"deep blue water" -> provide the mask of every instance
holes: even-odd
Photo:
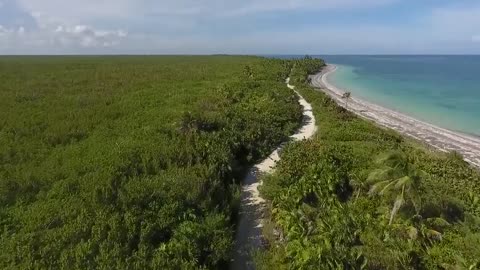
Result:
[[[352,94],[373,102],[393,109],[442,127],[476,135],[480,135],[480,56],[318,56],[333,64],[339,65],[339,70],[329,78],[331,83],[343,89],[348,89]]]

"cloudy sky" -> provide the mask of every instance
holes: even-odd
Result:
[[[475,0],[0,0],[0,54],[201,54],[222,53],[245,54],[468,54],[480,54],[480,0]]]

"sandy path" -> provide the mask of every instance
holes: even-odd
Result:
[[[250,253],[262,247],[262,222],[264,205],[265,201],[260,196],[258,188],[261,183],[258,178],[259,175],[273,172],[276,162],[280,160],[279,153],[283,145],[277,148],[270,156],[260,163],[251,168],[243,181],[241,199],[241,207],[239,215],[239,221],[236,235],[233,259],[230,264],[230,269],[235,270],[255,269],[252,257]],[[303,120],[302,127],[290,138],[294,141],[297,141],[309,138],[313,136],[316,130],[315,119],[313,115],[312,107],[298,92],[294,90],[294,86],[290,85],[287,78],[287,86],[294,91],[299,97],[299,102],[303,108]]]
[[[372,120],[381,125],[395,130],[401,133],[427,143],[435,148],[445,152],[455,151],[463,155],[466,161],[475,166],[480,167],[480,138],[445,129],[416,119],[406,115],[366,101],[353,96],[348,102],[348,109],[361,117]],[[311,76],[313,86],[318,87],[335,99],[338,104],[345,107],[345,102],[341,97],[344,91],[329,83],[328,76],[336,71],[336,67],[332,65],[328,65],[321,73]]]

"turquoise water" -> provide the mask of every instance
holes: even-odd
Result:
[[[430,123],[446,128],[480,136],[480,56],[320,56],[329,63],[335,64],[340,68],[328,78],[330,82],[342,89],[348,89],[353,95],[398,111]]]

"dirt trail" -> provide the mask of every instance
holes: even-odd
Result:
[[[260,196],[258,188],[261,183],[259,180],[259,175],[267,173],[271,173],[274,169],[276,162],[280,160],[279,152],[283,146],[279,146],[270,156],[263,161],[253,166],[249,171],[242,183],[241,203],[241,207],[239,215],[239,220],[235,242],[235,252],[232,260],[230,264],[230,269],[235,270],[255,269],[252,255],[252,251],[262,248],[262,222],[264,206],[265,201]],[[311,138],[314,134],[316,130],[315,119],[313,114],[312,107],[295,89],[295,87],[289,84],[289,79],[286,80],[287,86],[294,91],[299,97],[299,102],[303,109],[303,120],[301,128],[290,138],[294,141],[297,141]]]

